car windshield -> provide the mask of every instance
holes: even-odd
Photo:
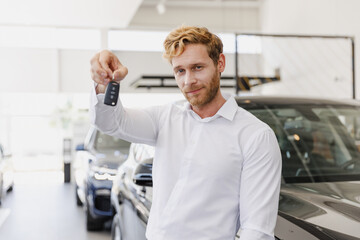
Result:
[[[258,109],[249,109],[250,112],[266,123],[273,129],[276,134],[282,154],[283,166],[282,173],[285,183],[315,182],[340,181],[360,180],[360,157],[359,148],[356,144],[356,139],[360,133],[356,131],[360,122],[360,109],[349,106],[309,105],[291,105],[283,106],[269,105]]]
[[[98,132],[96,137],[95,144],[95,149],[97,149],[99,151],[115,150],[119,150],[124,154],[128,154],[130,145],[130,143],[124,140]]]

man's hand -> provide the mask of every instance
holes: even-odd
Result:
[[[90,61],[91,65],[91,74],[93,81],[98,84],[96,88],[96,93],[105,93],[106,87],[108,83],[112,80],[113,76],[115,81],[119,82],[125,78],[128,72],[128,69],[120,63],[119,59],[111,52],[107,50],[103,50],[95,55]]]

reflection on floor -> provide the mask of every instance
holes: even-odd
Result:
[[[14,190],[6,195],[0,208],[0,240],[15,240],[19,239],[40,240],[107,240],[111,239],[110,232],[106,230],[99,232],[87,232],[85,225],[85,214],[82,208],[76,206],[75,195],[75,189],[73,184],[63,184],[63,172],[52,172],[44,172],[16,173]]]

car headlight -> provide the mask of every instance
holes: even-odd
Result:
[[[95,166],[94,165],[91,169],[90,175],[94,177],[97,180],[108,180],[112,181],[115,179],[116,173],[117,172],[116,169],[111,169],[103,167]]]
[[[107,173],[103,174],[95,173],[94,176],[95,179],[98,180],[109,180],[113,181],[115,179],[115,175],[112,175]]]

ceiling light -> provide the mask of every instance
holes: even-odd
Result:
[[[166,9],[165,5],[163,4],[165,3],[158,3],[156,7],[159,14],[162,15],[165,13]]]

